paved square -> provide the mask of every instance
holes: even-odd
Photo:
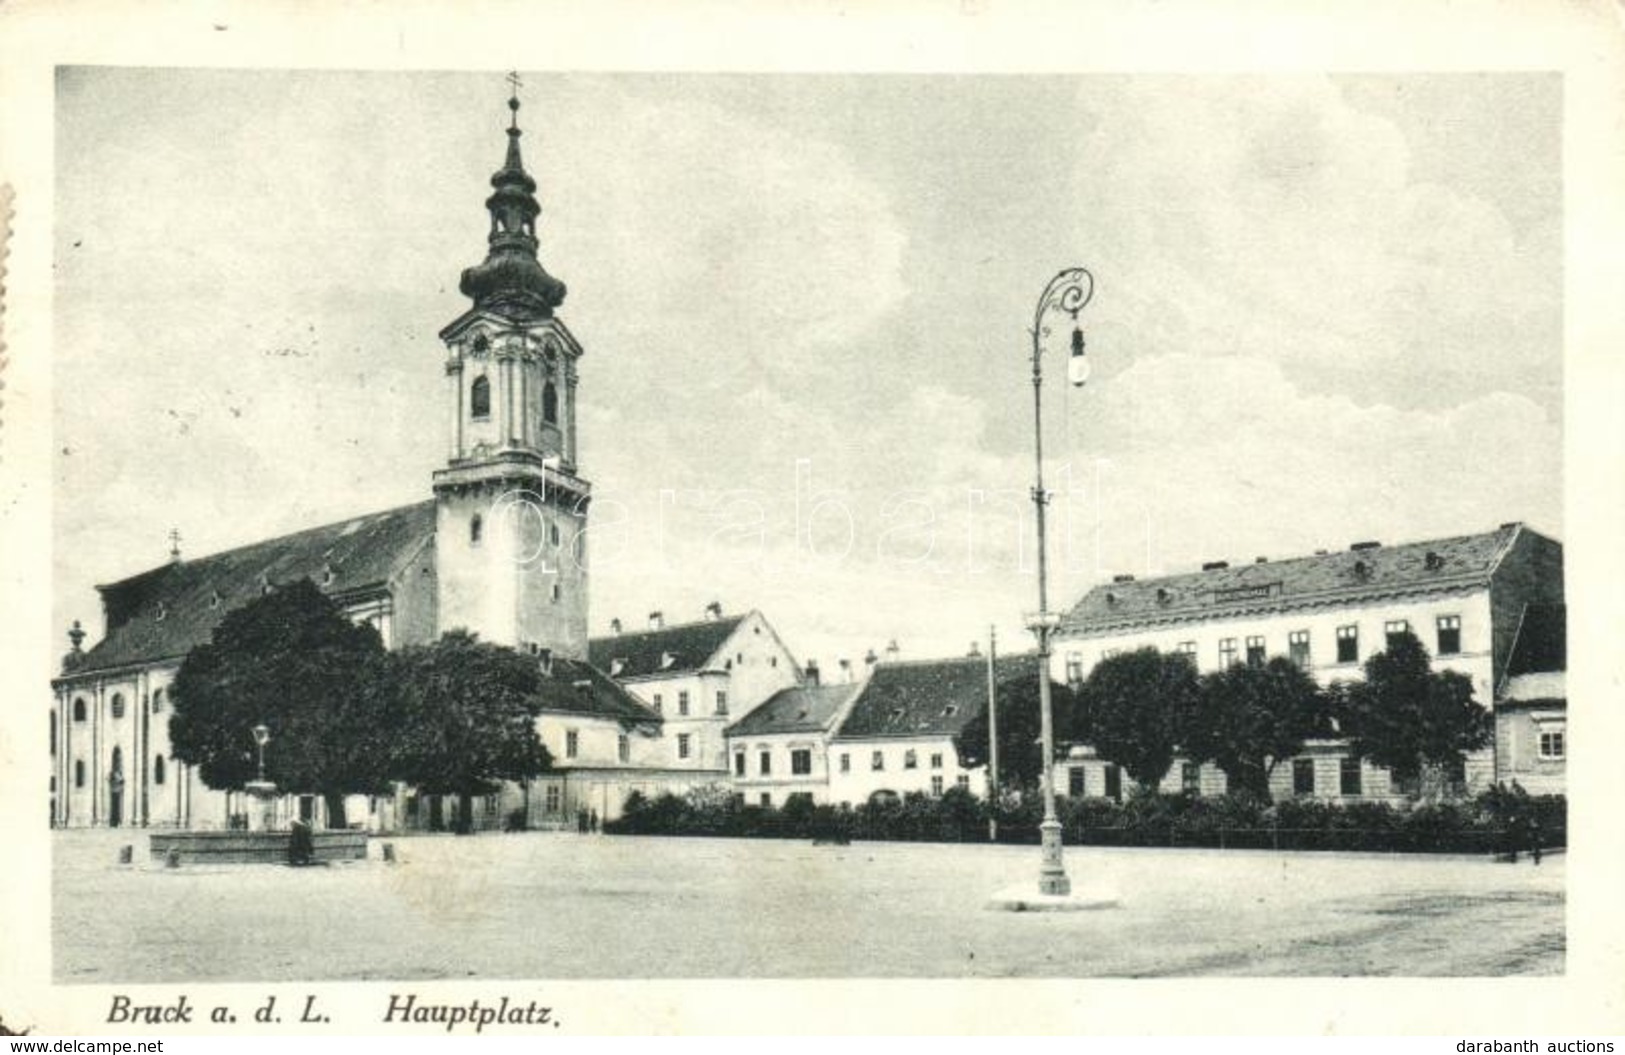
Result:
[[[436,978],[844,977],[1500,975],[1562,973],[1564,960],[1564,857],[1514,865],[1467,857],[1067,848],[1067,865],[1074,882],[1108,885],[1122,898],[1120,908],[1084,913],[1008,913],[985,907],[992,892],[1036,876],[1038,848],[886,843],[816,846],[804,842],[533,834],[394,838],[400,863],[369,862],[307,869],[247,865],[165,869],[146,861],[145,832],[55,833],[54,969],[61,982],[372,980]],[[119,845],[136,843],[137,865],[116,865]]]

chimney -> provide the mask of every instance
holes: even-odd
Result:
[[[842,673],[844,682],[852,682],[852,671],[850,659],[842,658],[837,662]]]
[[[899,645],[895,638],[889,641],[885,651],[887,661],[894,662],[898,660],[900,653]]]
[[[1264,564],[1269,562],[1269,558],[1266,556],[1259,556],[1255,558],[1255,564]]]
[[[1131,583],[1135,581],[1135,576],[1132,574],[1117,574],[1112,577],[1112,582],[1118,584],[1127,583]]]
[[[720,621],[722,617],[722,606],[720,602],[714,600],[705,606],[705,616],[708,621]]]
[[[544,647],[539,647],[536,651],[539,667],[543,676],[551,677],[553,668],[552,663],[552,649]]]
[[[819,687],[821,683],[821,676],[819,666],[816,659],[809,659],[805,666],[805,678],[806,682],[809,687]]]
[[[1202,570],[1207,571],[1227,569],[1229,566],[1227,561],[1209,561],[1202,564]]]
[[[619,636],[622,632],[623,627],[621,620],[617,617],[610,620],[610,630],[612,635]]]
[[[1377,549],[1381,547],[1381,543],[1377,541],[1363,541],[1354,543],[1350,546],[1351,551],[1358,552],[1373,550]]]
[[[663,629],[664,624],[662,611],[657,610],[649,613],[648,620],[648,628],[651,630],[658,630]]]
[[[873,667],[878,661],[878,657],[874,650],[871,648],[866,652],[865,659],[866,666]]]
[[[967,654],[967,658],[976,658],[981,656],[981,654],[978,641],[973,640],[970,644]]]

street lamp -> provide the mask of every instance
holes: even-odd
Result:
[[[257,745],[258,751],[258,770],[257,783],[265,784],[265,768],[264,757],[265,747],[270,738],[270,729],[264,724],[258,724],[252,728],[252,734]]]
[[[1061,618],[1048,610],[1045,512],[1049,497],[1043,484],[1042,369],[1043,342],[1050,332],[1045,316],[1054,311],[1068,312],[1073,321],[1068,377],[1073,384],[1081,386],[1087,380],[1089,371],[1077,315],[1093,296],[1093,277],[1085,268],[1064,269],[1051,280],[1038,301],[1031,331],[1035,434],[1035,484],[1032,494],[1036,509],[1038,548],[1038,611],[1028,617],[1027,624],[1037,638],[1042,760],[1042,788],[1044,817],[1040,826],[1041,844],[1039,894],[1066,897],[1072,890],[1063,864],[1062,827],[1057,816],[1054,786],[1054,738],[1049,667],[1051,637]]]

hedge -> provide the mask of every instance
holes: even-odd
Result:
[[[1394,806],[1385,802],[1344,804],[1297,798],[1272,804],[1241,796],[1200,797],[1181,794],[1141,793],[1121,803],[1106,799],[1058,800],[1057,811],[1068,844],[1112,846],[1176,846],[1247,849],[1478,853],[1506,853],[1538,842],[1547,849],[1566,845],[1566,800],[1561,796],[1531,796],[1515,785],[1496,787],[1471,800]],[[667,794],[652,799],[633,793],[621,817],[604,825],[613,834],[809,839],[831,842],[858,840],[986,842],[990,834],[988,805],[961,788],[951,788],[938,799],[914,792],[898,800],[867,803],[854,807],[814,804],[808,796],[795,796],[781,808],[746,805],[732,797],[709,794],[680,797]],[[1000,842],[1037,843],[1042,810],[1036,795],[1000,808],[998,832]]]

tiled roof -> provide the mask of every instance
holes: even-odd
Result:
[[[839,714],[843,706],[859,689],[854,683],[828,686],[794,686],[778,691],[724,730],[727,736],[751,736],[777,733],[826,731]]]
[[[1538,603],[1527,605],[1517,632],[1517,636],[1507,670],[1509,676],[1566,671],[1566,605],[1560,604]]]
[[[542,711],[576,714],[613,719],[629,724],[660,724],[661,717],[602,671],[587,663],[555,657],[551,663],[550,675],[543,678],[539,694]]]
[[[952,736],[985,708],[987,695],[987,658],[969,656],[946,659],[878,663],[863,686],[834,739],[893,737]],[[995,670],[996,680],[1001,684],[1020,677],[1037,677],[1037,654],[1029,653],[998,658]]]
[[[1508,523],[1495,531],[1407,544],[1356,549],[1130,581],[1116,581],[1094,587],[1063,617],[1061,636],[1087,636],[1140,626],[1179,623],[1327,604],[1349,604],[1386,597],[1442,591],[1486,584],[1519,531],[1528,529]]]
[[[653,676],[669,677],[702,669],[724,644],[743,620],[744,615],[669,626],[661,629],[624,633],[590,639],[589,658],[593,665],[621,680]]]
[[[434,537],[435,509],[433,500],[357,517],[208,556],[170,563],[118,582],[100,587],[108,625],[106,636],[64,672],[71,675],[183,656],[206,641],[227,613],[262,595],[265,584],[280,585],[308,578],[330,594],[351,594],[382,587],[401,565]]]

